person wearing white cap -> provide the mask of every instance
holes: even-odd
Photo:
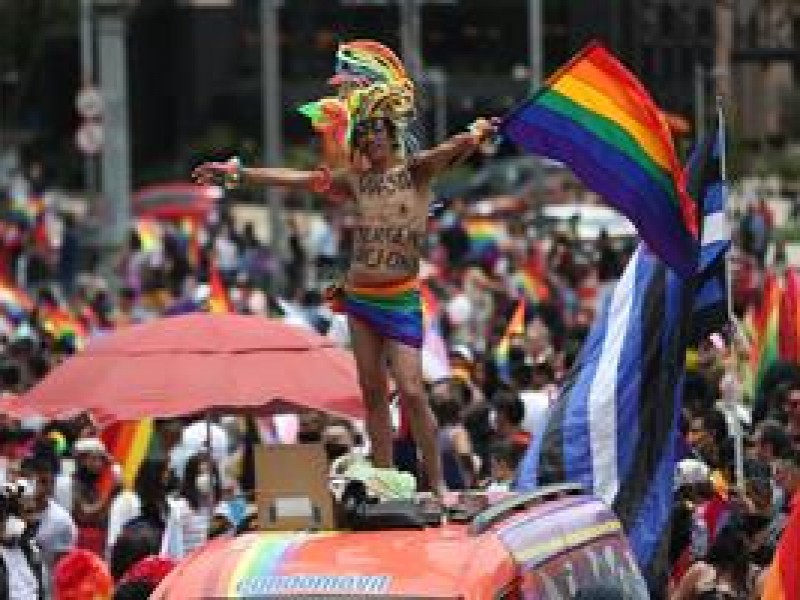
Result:
[[[104,557],[109,507],[115,493],[103,494],[100,485],[102,475],[105,469],[117,467],[115,474],[118,481],[118,465],[113,465],[102,441],[94,436],[77,439],[73,446],[73,453],[75,457],[75,474],[59,476],[56,482],[55,500],[71,513],[78,528],[78,538],[75,547],[92,551]]]

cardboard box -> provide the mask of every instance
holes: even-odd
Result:
[[[328,462],[322,445],[314,444],[283,445],[257,446],[255,451],[256,485],[256,499],[260,529],[273,531],[312,530],[330,530],[335,528],[333,499],[328,484]]]

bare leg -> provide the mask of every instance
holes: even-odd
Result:
[[[397,385],[401,398],[405,405],[413,436],[422,454],[423,469],[429,485],[434,492],[441,495],[446,491],[437,432],[437,425],[424,390],[421,359],[421,351],[393,340],[386,340],[392,374]]]
[[[365,324],[352,317],[349,320],[352,344],[357,366],[360,385],[364,399],[366,410],[366,427],[372,450],[373,464],[378,467],[389,468],[393,466],[393,435],[388,394],[387,370],[385,364],[385,344],[382,338]]]

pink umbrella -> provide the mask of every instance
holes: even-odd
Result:
[[[11,414],[34,413],[52,419],[90,410],[100,422],[183,415],[216,409],[265,409],[272,413],[288,407],[304,407],[363,419],[363,410],[353,355],[322,336],[275,320],[246,315],[193,313],[124,328],[90,342],[87,348],[56,368],[41,382],[9,407]]]

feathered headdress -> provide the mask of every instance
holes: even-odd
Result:
[[[326,98],[301,106],[299,111],[311,119],[312,127],[322,135],[324,160],[330,166],[340,166],[348,161],[350,144],[355,124],[365,119],[384,118],[393,121],[405,146],[409,146],[406,128],[414,116],[415,88],[400,60],[388,47],[371,40],[356,40],[341,44],[337,52],[336,74],[328,82],[338,87],[338,96]]]

